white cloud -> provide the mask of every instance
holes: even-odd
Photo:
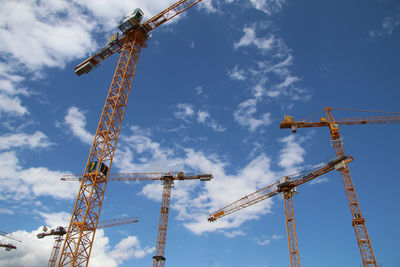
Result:
[[[54,243],[54,239],[50,237],[46,237],[42,239],[37,239],[36,235],[42,231],[42,226],[31,232],[20,230],[10,234],[23,242],[15,244],[18,249],[8,252],[0,249],[0,266],[17,267],[24,266],[39,267],[47,265]],[[109,244],[109,239],[104,234],[104,230],[97,229],[95,239],[89,264],[89,266],[116,267],[120,264],[130,259],[134,258],[139,259],[149,254],[154,252],[155,248],[146,246],[145,248],[142,248],[138,239],[136,236],[129,236],[123,239],[112,248]]]
[[[209,13],[213,13],[217,12],[217,10],[212,4],[212,0],[202,0],[204,1],[200,2],[199,7],[205,10]]]
[[[198,119],[197,119],[199,123],[205,123],[206,119],[211,116],[210,115],[208,112],[204,111],[198,111],[197,116],[198,114]]]
[[[71,217],[71,213],[63,212],[50,213],[46,212],[39,212],[39,214],[43,217],[44,221],[44,225],[51,228],[55,228],[59,226],[66,227],[68,227]]]
[[[142,248],[138,239],[136,236],[130,236],[120,241],[111,252],[112,257],[116,260],[118,264],[120,264],[129,259],[133,257],[137,259],[143,258],[144,257],[149,254],[151,254],[155,251],[155,247],[151,247],[147,246],[144,248]]]
[[[228,238],[233,238],[237,236],[242,236],[246,235],[246,233],[240,230],[236,230],[232,231],[219,231],[221,232]]]
[[[47,136],[43,133],[39,131],[34,132],[36,133],[30,134],[21,133],[2,135],[4,136],[0,136],[0,150],[7,150],[11,148],[19,147],[23,147],[27,146],[31,149],[38,148],[44,148],[50,146],[52,143],[48,140]]]
[[[203,94],[204,88],[202,86],[198,86],[195,88],[195,92],[196,91],[198,95]]]
[[[223,126],[217,123],[211,116],[209,112],[202,110],[198,110],[197,112],[191,104],[184,103],[180,103],[176,105],[176,107],[177,111],[174,112],[174,116],[178,119],[182,120],[188,123],[193,123],[195,119],[198,123],[199,123],[207,127],[213,128],[212,129],[216,132],[222,132],[226,130]]]
[[[90,134],[85,128],[86,124],[86,119],[83,111],[82,111],[78,108],[74,106],[73,106],[68,109],[67,114],[64,119],[64,123],[68,126],[71,131],[73,135],[83,142],[83,143],[91,145],[93,141],[94,135]]]
[[[176,107],[177,111],[174,112],[174,116],[178,119],[185,120],[189,117],[193,116],[195,112],[194,113],[193,107],[192,105],[185,103],[180,103],[176,105]]]
[[[90,35],[95,25],[83,12],[79,7],[68,1],[42,1],[38,2],[26,1],[14,1],[6,0],[1,2],[0,7],[0,25],[4,25],[0,30],[0,51],[5,55],[12,58],[30,70],[36,70],[46,66],[51,67],[63,67],[66,60],[83,57],[89,51],[94,42]],[[25,46],[29,42],[29,49]]]
[[[265,13],[270,15],[271,14],[275,12],[277,12],[281,9],[283,5],[286,1],[284,0],[249,0],[251,4],[252,4],[254,8],[264,12]]]
[[[13,215],[14,213],[15,212],[9,209],[0,208],[0,214],[6,214]]]
[[[265,52],[269,51],[270,50],[274,47],[276,40],[273,35],[268,36],[270,37],[264,38],[258,38],[257,39],[255,26],[251,26],[253,27],[244,27],[243,30],[244,34],[239,41],[234,43],[234,48],[236,49],[247,46],[254,45],[259,49]]]
[[[245,73],[243,69],[239,69],[239,67],[240,66],[236,65],[235,66],[232,70],[228,71],[228,75],[231,79],[235,80],[239,80],[242,81],[246,80],[246,78]]]
[[[311,181],[310,181],[309,185],[313,185],[322,183],[326,183],[329,182],[329,178],[327,177],[322,177],[320,178],[315,179]]]
[[[265,246],[270,244],[271,240],[267,239],[263,241],[257,241],[257,244],[261,246]]]
[[[378,30],[373,30],[369,31],[368,36],[372,39],[385,36],[390,36],[396,28],[400,26],[400,15],[399,8],[398,8],[396,13],[392,15],[385,17],[382,22],[381,28]]]
[[[239,123],[239,125],[243,126],[248,128],[250,132],[252,132],[256,131],[259,127],[266,126],[270,125],[272,122],[270,113],[265,113],[260,115],[259,118],[256,118],[255,115],[257,111],[256,104],[257,106],[257,99],[249,99],[239,104],[238,107],[234,113],[234,117],[235,121]]]
[[[240,198],[244,195],[252,193],[263,186],[269,185],[277,175],[270,168],[270,160],[265,154],[260,154],[253,159],[244,167],[235,174],[227,174],[229,168],[228,163],[220,160],[218,156],[204,153],[190,148],[165,148],[159,143],[153,141],[147,136],[131,136],[121,136],[121,142],[125,150],[120,151],[114,161],[115,166],[123,172],[133,170],[138,172],[151,170],[158,171],[183,171],[193,173],[212,173],[215,177],[212,181],[204,183],[197,181],[177,181],[171,195],[171,207],[178,212],[176,219],[183,221],[183,225],[192,232],[196,234],[201,234],[205,232],[225,229],[235,229],[229,233],[222,232],[227,235],[241,235],[237,228],[246,221],[257,219],[269,212],[272,204],[272,199],[263,201],[211,224],[206,221],[207,215]],[[159,182],[144,185],[141,194],[154,201],[160,201],[162,186]],[[134,160],[143,158],[147,160]]]
[[[280,139],[279,142],[284,144],[284,148],[281,149],[279,153],[279,166],[284,168],[286,173],[295,173],[298,169],[298,165],[304,162],[304,158],[306,151],[301,145],[302,140],[298,140],[295,135],[290,135]]]
[[[12,199],[16,200],[29,199],[40,196],[50,196],[59,199],[71,199],[75,196],[79,186],[77,184],[67,187],[63,184],[59,180],[62,175],[68,173],[65,171],[55,171],[42,167],[37,167],[23,168],[20,163],[16,155],[15,151],[10,151],[6,152],[0,153],[0,167],[2,171],[0,174],[1,185],[0,192],[0,200]]]
[[[250,80],[252,85],[250,86],[253,96],[259,101],[265,96],[271,98],[288,97],[292,100],[310,100],[310,95],[309,91],[297,85],[302,79],[293,74],[290,69],[293,64],[293,57],[291,51],[282,39],[278,38],[273,34],[267,32],[267,37],[257,37],[257,31],[263,32],[269,29],[266,25],[259,23],[243,27],[244,35],[234,45],[235,49],[255,46],[262,55],[264,60],[255,62],[255,67],[241,67],[237,65],[230,71],[229,70],[228,75],[231,79],[238,80]]]
[[[46,77],[45,68],[62,68],[69,62],[76,59],[83,59],[96,50],[105,43],[112,30],[116,32],[119,20],[131,11],[138,7],[144,11],[145,17],[149,18],[171,5],[175,0],[154,0],[146,1],[134,0],[130,1],[118,0],[112,1],[112,9],[109,0],[45,0],[41,1],[21,0],[17,1],[11,0],[2,0],[0,6],[0,112],[13,116],[21,116],[29,114],[28,108],[24,104],[20,96],[29,96],[33,90],[20,88],[24,81]],[[94,40],[94,35],[103,37],[103,41],[99,44]],[[183,15],[175,17],[172,21],[177,22]]]
[[[278,234],[273,234],[272,237],[275,241],[276,240],[282,239],[283,236]]]

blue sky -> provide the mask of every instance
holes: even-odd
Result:
[[[301,129],[294,135],[278,126],[285,113],[300,121],[328,106],[355,109],[399,111],[400,87],[400,4],[393,0],[349,1],[214,0],[203,2],[154,31],[148,46],[141,53],[111,172],[149,172],[182,171],[194,173],[213,173],[215,179],[204,184],[198,181],[177,182],[172,192],[166,251],[166,265],[170,267],[193,266],[275,267],[290,266],[282,198],[278,196],[233,214],[213,224],[205,222],[208,214],[272,182],[281,176],[310,168],[334,157],[327,129]],[[142,8],[147,19],[172,4],[170,0],[95,1],[67,0],[47,1],[5,0],[0,3],[0,183],[0,229],[22,240],[12,252],[0,251],[0,266],[42,266],[47,263],[53,242],[52,238],[39,240],[35,237],[43,225],[54,227],[68,224],[79,184],[58,181],[62,175],[83,172],[100,115],[118,58],[115,54],[89,74],[78,77],[73,72],[74,67],[104,45],[111,34],[117,30],[118,20],[136,7]],[[400,256],[394,251],[400,235],[396,222],[400,219],[398,192],[398,125],[341,126],[346,153],[354,157],[350,169],[377,260],[384,266],[400,266]],[[299,194],[293,199],[301,263],[305,266],[362,266],[340,173],[332,172],[298,188]],[[124,217],[139,217],[139,223],[97,231],[90,266],[149,266],[154,254],[162,188],[159,183],[109,182],[100,220]],[[337,119],[381,114],[350,111],[333,111]],[[317,120],[325,114],[320,113],[310,119]]]

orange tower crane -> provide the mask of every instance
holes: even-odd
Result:
[[[0,242],[0,247],[4,247],[6,251],[10,251],[12,249],[16,249],[18,248],[14,245],[10,243],[4,243]],[[11,239],[15,241],[21,242],[21,241],[11,236],[6,232],[0,230],[0,235],[1,235],[7,238]]]
[[[264,200],[281,193],[283,194],[288,243],[291,267],[296,267],[300,266],[298,246],[293,206],[292,196],[297,193],[297,186],[310,181],[318,177],[335,169],[338,170],[344,169],[347,163],[353,160],[350,156],[342,155],[319,168],[298,174],[282,177],[278,181],[251,194],[243,197],[240,199],[213,213],[208,216],[208,221],[211,222]]]
[[[393,115],[387,116],[353,118],[346,118],[337,120],[333,117],[332,110],[339,110],[338,108],[326,107],[325,109],[327,117],[321,118],[319,122],[294,121],[292,117],[286,115],[283,122],[280,123],[280,128],[283,129],[290,128],[294,134],[297,130],[297,128],[322,127],[329,127],[331,139],[336,155],[339,156],[344,155],[344,151],[341,137],[339,133],[339,125],[350,125],[373,124],[400,123],[400,117],[397,112],[380,112],[383,113],[390,113]],[[364,266],[372,266],[379,267],[375,258],[365,222],[366,221],[361,212],[348,165],[341,172],[353,220],[352,224],[355,230],[356,235]],[[365,110],[342,109],[340,110],[350,110],[355,111],[372,112]]]
[[[111,167],[114,154],[131,86],[141,49],[146,45],[150,32],[202,0],[180,0],[171,6],[142,24],[143,12],[138,8],[119,25],[122,35],[118,39],[118,34],[114,34],[110,40],[109,44],[75,68],[75,74],[80,75],[88,72],[106,58],[117,52],[121,53],[104,106],[85,168],[83,177],[74,207],[62,250],[60,259],[59,266],[87,266],[89,261],[107,182],[108,178],[108,171]]]
[[[110,174],[108,179],[111,181],[150,181],[159,180],[162,182],[163,188],[159,221],[155,256],[153,256],[153,267],[158,267],[165,266],[165,251],[168,220],[170,203],[171,191],[175,180],[192,180],[209,181],[214,177],[210,174],[189,175],[182,172],[170,172],[166,173],[124,173]],[[67,181],[78,181],[82,180],[82,175],[64,175],[60,180]]]
[[[62,240],[63,242],[63,237],[66,233],[66,227],[59,226],[55,229],[51,229],[50,232],[47,232],[47,229],[44,225],[43,230],[43,232],[38,234],[37,233],[37,238],[41,239],[47,236],[56,236],[52,251],[50,257],[47,267],[55,267],[57,262],[59,252],[61,244]],[[135,216],[135,218],[127,218],[115,219],[103,221],[98,223],[97,228],[98,229],[121,225],[134,223],[138,222],[138,220]]]

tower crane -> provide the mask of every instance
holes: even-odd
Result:
[[[288,243],[291,267],[300,267],[298,246],[294,214],[292,198],[293,195],[297,194],[297,186],[301,185],[314,179],[335,169],[338,170],[345,168],[346,164],[353,160],[353,158],[349,156],[343,155],[327,163],[321,167],[298,174],[281,177],[278,181],[251,194],[247,195],[217,211],[209,215],[207,220],[210,222],[214,222],[218,219],[267,199],[281,193],[283,194]]]
[[[66,227],[60,226],[59,226],[55,229],[51,229],[48,233],[47,230],[48,230],[44,225],[43,230],[44,231],[38,234],[37,233],[37,238],[41,239],[47,236],[55,236],[55,239],[52,251],[49,260],[47,267],[55,267],[57,262],[59,252],[61,244],[63,240],[64,235],[68,232],[66,232]],[[98,229],[104,228],[121,225],[134,223],[138,222],[138,220],[135,216],[134,218],[127,218],[115,219],[103,221],[98,223],[97,228]]]
[[[14,245],[10,243],[4,243],[0,242],[0,247],[4,247],[6,251],[11,251],[12,249],[16,249],[18,248]],[[0,230],[0,235],[18,242],[22,242],[21,241],[11,236],[6,232]]]
[[[60,257],[59,266],[87,266],[90,258],[91,251],[108,179],[108,171],[111,167],[114,154],[131,86],[141,49],[146,45],[150,32],[201,1],[202,0],[180,0],[148,20],[141,24],[143,13],[140,9],[136,9],[133,13],[126,17],[119,27],[122,32],[121,39],[116,35],[111,39],[109,44],[75,68],[75,74],[80,75],[88,72],[102,61],[116,52],[120,52],[120,56],[103,109],[86,165],[80,188],[76,200]]]
[[[383,112],[386,113],[392,113],[391,115],[371,117],[347,118],[335,120],[331,110],[339,110],[338,108],[326,107],[325,110],[328,117],[321,118],[319,122],[315,122],[295,121],[292,116],[285,115],[284,121],[280,123],[280,129],[291,129],[293,133],[297,132],[297,128],[324,127],[329,127],[331,139],[336,155],[339,156],[344,155],[344,151],[341,137],[339,133],[339,125],[350,125],[373,124],[400,123],[400,116],[395,114],[400,114],[397,112]],[[348,166],[341,171],[341,172],[353,220],[352,221],[352,226],[354,227],[364,266],[378,266],[372,247],[365,222],[366,221],[361,212],[353,183]],[[344,109],[340,110],[351,110],[355,111],[372,112],[366,110]]]
[[[192,180],[209,181],[213,178],[212,174],[189,175],[182,172],[169,172],[167,173],[124,173],[110,174],[108,180],[111,181],[152,181],[159,180],[162,182],[163,188],[159,221],[156,245],[156,249],[155,256],[153,256],[153,267],[161,267],[165,266],[165,254],[166,240],[168,221],[170,203],[171,191],[175,180]],[[82,180],[82,175],[65,175],[60,179],[63,181],[78,181]]]

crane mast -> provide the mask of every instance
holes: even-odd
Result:
[[[296,267],[301,265],[300,264],[298,246],[296,230],[295,223],[293,205],[292,199],[293,193],[293,189],[289,188],[285,188],[282,192],[283,196],[285,213],[285,217],[287,232],[288,243],[290,259],[290,263],[292,267]]]
[[[365,220],[362,215],[351,176],[349,168],[346,163],[345,167],[341,171],[342,176],[353,220],[352,224],[354,228],[356,234],[357,240],[363,260],[364,266],[378,266],[376,261],[367,229],[365,222]],[[330,125],[331,140],[336,154],[338,156],[344,155],[344,151],[343,146],[339,132],[338,126],[335,124],[335,120],[332,113],[331,114],[331,109],[326,109],[328,118],[328,121]]]
[[[400,123],[400,117],[397,112],[384,112],[387,113],[391,113],[393,115],[383,116],[352,118],[347,118],[336,120],[335,119],[332,113],[333,107],[326,107],[325,110],[327,117],[325,118],[321,118],[319,122],[294,121],[292,116],[285,116],[284,121],[279,124],[281,129],[291,128],[293,133],[297,132],[297,128],[324,127],[328,127],[330,131],[331,141],[336,154],[338,157],[344,154],[344,150],[341,137],[339,133],[339,125],[350,125],[373,124],[377,124]],[[353,182],[351,177],[349,168],[347,164],[342,168],[341,173],[345,188],[346,194],[349,204],[352,217],[352,225],[354,228],[364,267],[365,266],[378,266],[372,247],[365,222],[366,221],[362,214],[356,194]],[[367,111],[365,110],[357,110],[360,111]]]
[[[169,210],[170,204],[171,190],[174,184],[172,179],[166,179],[162,181],[163,187],[161,206],[159,221],[157,237],[156,245],[156,249],[155,256],[153,256],[153,267],[161,267],[165,266],[165,253],[166,239],[168,223]]]
[[[98,220],[100,213],[108,176],[108,169],[110,169],[117,142],[122,121],[139,55],[144,42],[144,33],[136,30],[124,45],[104,107],[85,169],[85,173],[80,187],[63,248],[60,261],[59,266],[87,266],[89,261]]]
[[[108,179],[108,171],[111,167],[114,154],[132,82],[140,53],[148,38],[148,32],[161,25],[192,6],[200,2],[201,0],[181,0],[138,27],[124,33],[124,44],[117,46],[115,50],[105,49],[107,56],[101,57],[93,63],[94,57],[90,58],[78,65],[75,71],[78,75],[89,72],[94,66],[112,54],[121,51],[120,56],[103,109],[90,152],[85,168],[83,177],[72,214],[58,266],[88,266],[95,234]]]
[[[243,197],[240,199],[213,213],[208,216],[208,221],[211,222],[230,214],[243,209],[264,200],[281,193],[283,194],[288,243],[291,267],[296,267],[300,266],[299,255],[295,222],[292,197],[297,192],[295,187],[312,180],[322,175],[335,169],[338,170],[342,170],[347,163],[353,160],[350,156],[342,155],[317,169],[310,171],[305,175],[294,175],[282,177],[278,181],[251,194]]]

